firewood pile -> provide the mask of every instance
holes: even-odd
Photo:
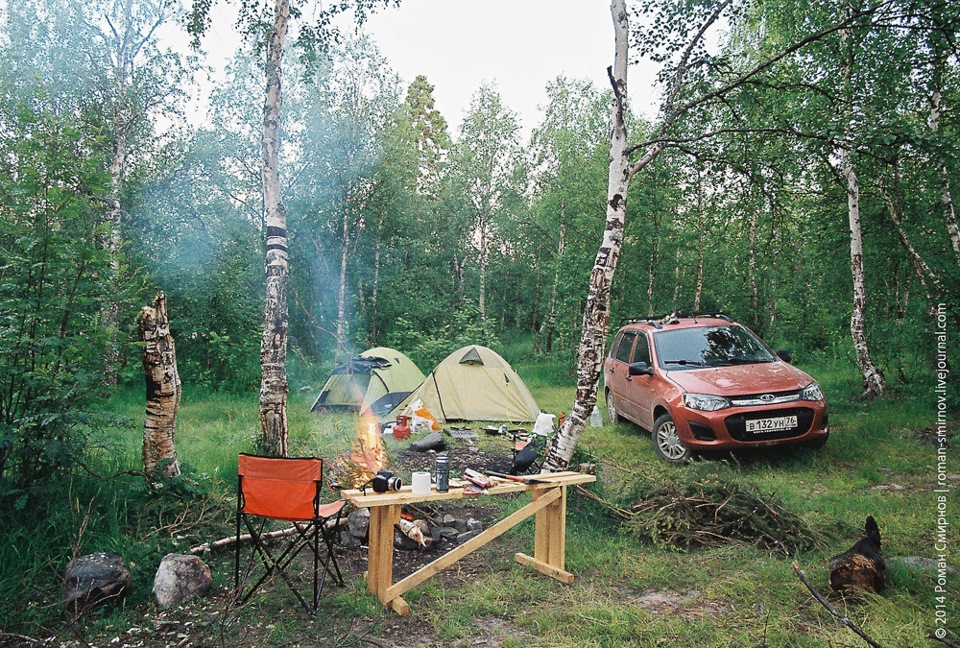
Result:
[[[651,484],[640,484],[628,501],[637,502],[627,507],[618,507],[614,512],[625,521],[626,529],[636,536],[649,539],[657,545],[687,548],[719,546],[733,542],[742,542],[784,555],[790,555],[815,545],[813,533],[799,516],[785,509],[774,495],[763,496],[752,486],[713,476]]]

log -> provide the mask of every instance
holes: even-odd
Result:
[[[238,543],[249,542],[251,538],[250,534],[243,534],[239,536],[230,536],[211,542],[204,543],[190,548],[187,553],[191,555],[202,555],[209,551],[220,549]],[[293,526],[279,530],[260,534],[261,539],[267,540],[284,537],[295,534],[298,530],[297,525],[295,523]],[[347,521],[345,517],[338,520],[329,520],[324,524],[324,528],[328,529],[338,526],[346,525]]]
[[[830,559],[829,564],[829,581],[831,589],[837,592],[867,591],[878,592],[884,588],[885,561],[881,549],[881,541],[879,527],[872,516],[868,516],[865,523],[864,536],[847,551]]]

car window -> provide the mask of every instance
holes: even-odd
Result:
[[[650,365],[650,358],[649,343],[645,334],[638,334],[636,344],[632,356],[631,363],[644,362]]]
[[[616,359],[625,363],[629,362],[633,343],[637,333],[631,332],[624,332],[616,351],[615,359]]]
[[[773,362],[775,358],[763,343],[745,328],[737,326],[718,326],[680,329],[663,331],[655,334],[654,342],[660,366],[672,370],[712,366],[726,366],[738,364],[751,364]]]

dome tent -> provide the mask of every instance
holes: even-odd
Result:
[[[325,383],[310,411],[362,411],[369,409],[380,422],[389,421],[392,410],[423,382],[424,374],[405,354],[390,348],[376,347],[366,351],[335,368]]]
[[[471,345],[453,352],[438,365],[409,397],[406,402],[421,400],[428,410],[440,421],[495,421],[534,422],[540,410],[528,389],[513,368],[497,353],[486,347]]]

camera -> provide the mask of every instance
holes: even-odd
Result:
[[[378,493],[383,493],[390,490],[399,491],[402,486],[402,481],[400,477],[395,475],[392,471],[386,470],[379,470],[371,481],[373,490]]]

